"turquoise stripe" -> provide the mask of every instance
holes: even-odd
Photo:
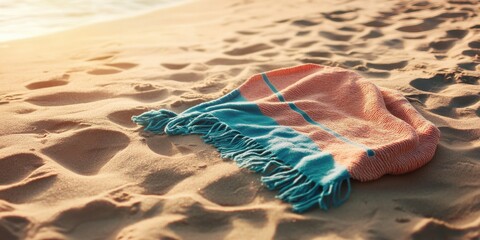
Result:
[[[278,198],[291,203],[294,211],[302,212],[316,205],[324,209],[342,204],[348,197],[350,193],[350,175],[346,167],[336,162],[331,154],[321,150],[312,139],[288,126],[280,125],[271,117],[263,114],[257,103],[248,101],[237,88],[221,98],[197,105],[179,114],[166,110],[150,111],[132,118],[135,122],[144,126],[146,130],[156,133],[172,135],[200,134],[206,143],[215,145],[223,158],[232,158],[239,166],[264,174],[261,181],[267,188],[278,190]]]
[[[330,134],[343,141],[354,146],[364,149],[369,157],[374,156],[375,154],[373,150],[365,146],[365,145],[354,142],[334,131],[326,126],[313,120],[306,112],[299,108],[292,102],[290,102],[286,101],[284,97],[276,88],[271,82],[265,73],[262,73],[262,77],[264,81],[281,102],[287,103],[290,108],[301,115],[305,120],[311,124],[319,127]]]
[[[345,177],[349,176],[348,172],[345,167],[336,163],[330,153],[321,150],[318,146],[312,139],[288,126],[279,125],[274,119],[263,114],[257,104],[249,101],[242,96],[239,90],[235,90],[230,93],[218,99],[200,104],[187,110],[181,114],[168,125],[172,126],[187,119],[195,118],[204,113],[214,116],[231,128],[240,132],[242,136],[250,138],[262,146],[288,165],[298,170],[316,182],[323,185],[341,176]],[[175,135],[180,134],[187,134],[189,130],[186,127],[173,131],[169,128],[166,133]]]

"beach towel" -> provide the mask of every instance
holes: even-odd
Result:
[[[315,206],[325,209],[341,205],[349,198],[351,189],[350,180],[368,181],[377,179],[387,174],[403,174],[421,167],[432,159],[439,141],[440,132],[432,123],[428,121],[399,93],[393,90],[376,86],[352,71],[336,67],[330,67],[312,64],[306,64],[289,68],[284,68],[254,75],[236,89],[218,99],[202,103],[179,114],[166,109],[149,111],[131,118],[135,123],[144,126],[144,130],[159,134],[178,135],[199,134],[205,142],[211,144],[217,148],[222,157],[232,159],[240,166],[262,174],[261,181],[267,188],[278,191],[277,198],[290,203],[294,212],[303,212]]]

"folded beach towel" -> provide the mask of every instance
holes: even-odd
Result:
[[[194,106],[180,114],[167,110],[154,110],[132,117],[133,121],[145,127],[146,131],[162,134],[175,135],[200,134],[206,143],[214,145],[224,158],[231,158],[241,167],[245,167],[263,175],[261,180],[267,188],[278,190],[278,198],[290,203],[294,211],[302,212],[316,205],[324,209],[342,204],[350,195],[350,178],[362,181],[367,181],[377,179],[386,174],[401,174],[417,169],[432,159],[439,140],[439,131],[433,124],[422,117],[402,95],[392,90],[378,87],[351,71],[340,68],[307,64],[289,68],[280,69],[252,76],[241,86],[221,98]]]

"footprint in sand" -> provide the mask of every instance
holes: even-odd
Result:
[[[266,57],[274,57],[279,55],[281,53],[277,52],[264,52],[266,53],[262,53],[261,56]]]
[[[331,40],[336,41],[349,41],[353,36],[354,35],[341,34],[325,31],[321,31],[320,30],[319,35]]]
[[[363,71],[363,69],[358,69],[361,70],[363,75],[365,75],[369,77],[376,78],[386,78],[390,77],[391,73],[387,71]]]
[[[208,76],[200,83],[193,87],[192,86],[192,90],[194,90],[202,94],[215,94],[221,92],[225,88],[227,84],[221,80],[223,80],[226,78],[225,75],[221,74],[214,74],[209,76]]]
[[[33,82],[25,86],[28,89],[33,90],[37,89],[53,87],[60,86],[68,84],[68,80],[70,76],[71,75],[65,74],[60,77],[56,77],[45,81],[41,81]]]
[[[408,65],[408,61],[400,61],[396,62],[386,63],[381,63],[367,62],[367,67],[376,69],[381,70],[389,70],[400,69],[405,67]]]
[[[383,20],[372,20],[374,21],[370,21],[363,24],[364,26],[373,27],[379,28],[389,26],[392,24],[390,23],[389,23]]]
[[[306,55],[312,57],[317,57],[330,58],[333,54],[331,52],[321,51],[309,51],[311,52],[306,52]]]
[[[382,32],[378,30],[371,30],[370,32],[360,38],[365,39],[369,39],[378,38],[384,36]]]
[[[480,56],[480,49],[467,49],[469,50],[465,50],[461,53],[466,56],[473,57]]]
[[[177,136],[154,135],[153,136],[146,138],[146,143],[149,148],[154,152],[160,155],[165,156],[171,157],[177,155],[183,155],[188,154],[193,152],[192,148],[187,145],[178,143],[178,137],[182,138],[182,141],[186,141],[185,137]],[[202,145],[201,143],[196,145]]]
[[[0,159],[0,185],[4,185],[14,183],[19,181],[23,179],[32,173],[36,169],[45,164],[44,160],[36,155],[29,153],[20,153],[5,157]]]
[[[246,174],[241,171],[239,171],[231,175],[216,179],[213,183],[209,184],[206,188],[200,190],[200,194],[207,199],[213,202],[222,206],[239,206],[248,204],[252,202],[257,194],[258,188],[261,185],[258,180],[258,177],[251,174]]]
[[[418,24],[405,26],[397,28],[398,31],[413,33],[422,32],[432,30],[436,28],[439,24],[443,22],[444,21],[440,20],[429,18],[431,19],[426,19],[421,23]]]
[[[453,200],[450,204],[444,205],[440,203],[436,204],[431,202],[428,198],[421,195],[417,197],[409,197],[393,199],[395,203],[402,207],[402,211],[420,216],[428,216],[428,221],[424,222],[421,227],[419,225],[413,233],[413,239],[469,239],[468,234],[475,232],[473,225],[470,230],[454,227],[443,222],[440,219],[448,218],[450,214],[462,214],[462,216],[469,216],[474,217],[476,212],[462,206],[468,203],[475,202],[478,195],[466,193],[460,198],[456,198],[449,196],[448,197]],[[472,188],[471,193],[476,189]],[[462,183],[462,188],[466,185]],[[456,164],[462,164],[461,161]],[[473,168],[475,166],[467,166]],[[434,192],[429,194],[434,194]]]
[[[365,68],[364,66],[364,64],[365,66],[364,61],[360,60],[345,60],[341,62],[342,64],[343,65],[348,67],[349,68],[360,69]]]
[[[318,25],[319,23],[307,20],[295,20],[294,22],[293,20],[291,24],[297,26],[302,27],[306,27]]]
[[[441,39],[443,40],[434,41],[430,42],[429,47],[435,52],[445,52],[450,49],[454,46],[457,40],[458,39]]]
[[[229,51],[224,52],[225,54],[234,56],[238,56],[245,55],[270,49],[273,47],[268,45],[260,43],[261,44],[256,44],[240,48],[236,48]]]
[[[179,70],[184,68],[190,65],[189,63],[181,64],[183,63],[162,63],[164,64],[160,64],[164,67],[168,69],[175,70]]]
[[[271,40],[271,42],[277,45],[282,46],[291,39],[289,38],[278,38],[280,39],[275,39]]]
[[[175,212],[183,213],[183,218],[169,222],[165,227],[174,232],[181,239],[187,239],[192,237],[190,236],[201,236],[206,233],[215,234],[216,238],[222,239],[227,238],[230,232],[235,230],[236,222],[246,224],[253,225],[259,228],[265,227],[268,221],[267,212],[262,209],[243,209],[219,210],[208,208],[197,202],[193,202],[188,205],[185,203],[189,200],[177,199],[171,199],[176,202],[168,206],[168,208],[179,209]]]
[[[432,18],[437,19],[449,19],[464,20],[470,17],[470,13],[465,11],[461,11],[457,12],[450,12],[442,13]]]
[[[73,135],[60,139],[50,146],[42,150],[45,154],[66,168],[76,173],[83,175],[93,175],[99,172],[102,167],[116,154],[127,146],[130,141],[127,135],[117,131],[98,129],[87,129],[74,133]]]
[[[337,29],[341,31],[352,32],[361,32],[365,29],[363,27],[357,26],[344,26]]]
[[[239,41],[239,39],[235,38],[227,38],[223,40],[224,42],[229,43],[235,43]]]
[[[244,59],[240,59],[222,58],[215,58],[206,62],[206,64],[211,65],[236,65],[250,63],[254,60]]]
[[[447,223],[436,219],[439,219],[436,217],[429,217],[428,220],[424,221],[417,225],[409,238],[412,239],[475,239],[475,232],[479,233],[478,232],[478,227],[473,226],[471,227],[455,227]],[[433,216],[431,215],[425,215],[428,216]]]
[[[168,193],[169,190],[175,187],[178,183],[194,174],[192,173],[194,172],[180,171],[177,169],[166,169],[164,168],[157,171],[148,174],[143,181],[139,185],[144,188],[145,191],[144,194],[149,194],[162,195]]]
[[[145,108],[140,108],[142,107],[138,108],[116,111],[111,113],[107,115],[107,118],[111,121],[117,124],[125,127],[132,128],[137,126],[131,119],[132,116],[138,115],[148,110]]]
[[[68,120],[46,119],[48,120],[41,120],[34,122],[31,124],[33,132],[38,133],[46,133],[44,132],[53,133],[59,133],[67,131],[76,129],[83,128],[90,126],[89,124],[79,122],[70,120],[69,120]]]
[[[468,45],[471,49],[465,50],[461,53],[464,55],[476,58],[480,57],[480,41],[473,41],[468,44]]]
[[[121,70],[115,69],[113,69],[99,68],[88,71],[87,73],[93,75],[105,75],[114,74],[122,72]]]
[[[139,65],[138,64],[125,62],[120,62],[118,63],[109,63],[104,65],[108,66],[113,67],[125,70],[127,70],[135,67]]]
[[[446,88],[450,85],[454,83],[453,78],[443,73],[439,73],[429,78],[419,78],[415,79],[410,82],[410,85],[417,89],[424,91],[431,92],[438,92]]]
[[[25,101],[38,106],[56,106],[71,105],[91,102],[106,99],[112,96],[110,94],[105,92],[97,91],[91,92],[60,92],[32,97],[25,100]]]
[[[252,31],[237,31],[238,34],[245,35],[254,35],[259,33],[260,32]]]
[[[478,2],[475,0],[449,0],[448,3],[453,4],[457,4],[462,6],[465,5],[473,5]]]
[[[450,107],[446,106],[443,106],[439,107],[431,109],[430,110],[432,113],[446,117],[452,118],[456,118],[457,117],[457,113]]]
[[[466,70],[474,71],[476,70],[476,66],[480,63],[472,62],[468,62],[468,61],[466,62],[461,62],[457,63],[457,66]]]
[[[294,35],[299,37],[303,36],[306,36],[312,32],[310,31],[299,31]]]
[[[35,157],[25,157],[31,159],[23,162],[27,166],[20,166],[15,169],[7,167],[6,170],[10,169],[12,173],[20,172],[20,176],[15,176],[15,181],[11,183],[12,179],[7,179],[8,182],[11,182],[8,186],[3,188],[0,184],[0,199],[2,199],[12,203],[23,203],[31,199],[36,196],[45,192],[56,180],[57,173],[53,169],[42,166],[43,162],[39,162]],[[13,164],[11,165],[15,166],[17,165]]]
[[[465,96],[461,96],[453,97],[450,102],[449,106],[456,108],[462,108],[470,106],[475,104],[480,101],[480,95],[463,95]]]
[[[106,55],[102,56],[96,57],[86,60],[89,61],[97,61],[106,60],[114,57],[114,55]]]
[[[292,42],[290,46],[292,48],[306,48],[318,43],[318,41],[299,41],[297,42]]]
[[[480,129],[461,129],[450,127],[439,127],[442,136],[442,140],[451,144],[451,143],[460,142],[469,143],[477,140],[480,139]]]
[[[475,40],[477,41],[473,41],[469,42],[468,46],[473,49],[480,49],[480,40]]]
[[[165,224],[171,221],[175,221],[180,218],[184,218],[180,215],[176,215],[178,216],[172,218],[168,216],[162,215],[160,213],[162,209],[159,205],[162,204],[158,204],[151,207],[148,211],[148,216],[153,216],[137,220],[133,223],[131,223],[123,228],[118,230],[114,239],[118,240],[145,239],[145,233],[149,233],[150,236],[153,236],[153,239],[159,239],[168,240],[181,239],[175,234],[171,231],[164,228]],[[200,240],[199,235],[192,235],[196,238]],[[154,217],[154,215],[159,215]]]
[[[160,88],[158,89],[152,86],[152,88],[148,90],[147,89],[142,87],[143,90],[139,90],[138,86],[140,86],[138,84],[135,88],[136,91],[137,89],[137,93],[130,94],[132,93],[120,95],[121,96],[129,97],[141,102],[146,103],[157,102],[165,99],[168,98],[170,92],[169,90],[164,88]]]
[[[91,200],[86,203],[82,203],[80,199],[80,204],[66,209],[62,209],[49,220],[48,224],[58,231],[65,232],[71,232],[78,231],[82,232],[82,239],[94,239],[100,236],[106,236],[104,232],[113,232],[118,231],[121,226],[122,220],[130,217],[139,211],[139,203],[125,203],[119,204],[113,200],[102,198]],[[100,223],[106,221],[107,221],[111,224],[107,224],[100,229],[96,228],[85,232],[81,231],[81,227],[90,224]],[[79,200],[75,203],[78,204]]]
[[[469,32],[468,30],[456,29],[452,29],[454,30],[448,30],[446,33],[446,38],[452,38],[461,39],[465,37]]]
[[[93,75],[106,75],[119,73],[125,70],[127,70],[135,67],[139,65],[138,64],[125,62],[120,62],[116,63],[108,63],[103,65],[110,67],[114,67],[112,68],[97,68],[89,71],[86,73]]]
[[[477,85],[480,79],[479,74],[468,74],[460,72],[452,72],[448,73],[439,73],[429,78],[419,78],[414,80],[410,82],[410,85],[420,90],[432,92],[438,92],[446,88],[450,85],[456,83],[461,83],[468,84]]]
[[[439,106],[436,104],[439,107],[431,108],[430,111],[439,115],[452,118],[461,118],[476,115],[473,111],[466,109],[466,108],[475,104],[480,101],[480,95],[465,95],[463,96],[459,96],[451,98],[449,96],[446,100],[438,102],[448,102],[448,104],[442,104],[442,106]],[[442,98],[440,95],[435,98]],[[427,101],[427,107],[429,104]]]
[[[174,73],[170,75],[164,76],[164,79],[168,79],[177,81],[182,82],[194,82],[200,80],[202,80],[204,76],[203,75],[203,74],[195,72],[181,72],[179,73]]]
[[[358,18],[358,14],[356,13],[357,9],[355,9],[351,10],[335,11],[326,13],[322,13],[323,16],[328,19],[335,22],[345,22],[354,20]]]
[[[329,47],[331,50],[343,52],[349,51],[352,47],[352,45],[340,44],[326,44],[325,46]]]

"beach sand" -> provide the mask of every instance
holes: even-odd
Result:
[[[41,37],[0,43],[0,239],[322,239],[473,239],[480,237],[480,15],[480,4],[477,0],[411,1],[393,0],[293,1],[205,0],[191,2],[140,16],[102,23]],[[396,176],[387,176],[372,182],[353,182],[351,197],[343,206],[327,211],[315,209],[303,214],[292,213],[288,204],[274,198],[275,194],[261,185],[259,175],[239,168],[231,160],[222,160],[214,148],[206,144],[197,136],[163,136],[146,133],[130,121],[131,116],[150,109],[168,108],[178,113],[199,103],[217,98],[239,86],[252,74],[304,63],[314,63],[351,69],[380,86],[398,90],[429,120],[438,125],[442,135],[435,157],[429,164],[412,173]]]

